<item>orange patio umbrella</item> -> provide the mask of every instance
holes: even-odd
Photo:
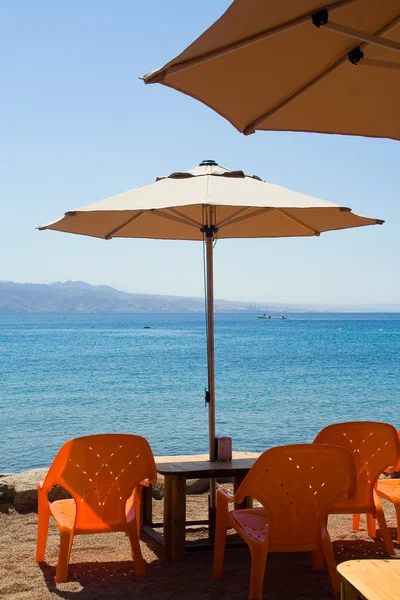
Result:
[[[283,130],[357,135],[400,139],[400,0],[315,0],[235,0],[223,15],[182,53],[163,67],[144,76],[145,83],[160,83],[196,98],[230,121],[241,133],[250,134],[258,130]]]

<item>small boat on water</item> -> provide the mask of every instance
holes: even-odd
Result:
[[[262,313],[264,314],[258,315],[259,320],[260,319],[271,319],[271,316],[266,314],[267,313]]]

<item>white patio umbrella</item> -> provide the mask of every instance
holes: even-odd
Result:
[[[157,179],[154,183],[130,190],[110,198],[96,202],[68,211],[61,219],[39,227],[39,231],[47,229],[96,237],[108,240],[115,238],[142,238],[204,241],[206,245],[207,283],[207,326],[209,437],[209,448],[210,460],[215,460],[215,408],[213,278],[213,242],[218,238],[264,238],[306,236],[319,236],[322,232],[384,223],[384,221],[356,215],[348,208],[326,201],[314,198],[262,181],[259,177],[246,175],[241,171],[234,171],[221,167],[215,161],[207,160],[188,172],[179,172]]]

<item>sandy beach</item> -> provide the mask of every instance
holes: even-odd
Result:
[[[163,560],[160,546],[146,535],[142,535],[142,552],[147,565],[147,575],[141,578],[136,577],[133,562],[130,557],[128,542],[123,534],[79,536],[75,538],[71,558],[68,581],[56,587],[54,583],[55,568],[57,561],[59,536],[55,522],[51,522],[45,563],[39,565],[34,562],[37,517],[35,513],[24,514],[14,513],[0,515],[0,597],[12,600],[43,600],[59,598],[67,600],[97,600],[101,598],[149,600],[175,599],[241,600],[247,598],[250,560],[247,549],[227,550],[223,578],[216,583],[211,580],[212,552],[189,553],[184,561],[174,563]],[[333,598],[327,572],[312,572],[311,567],[311,557],[307,554],[271,554],[268,559],[263,597],[273,600],[283,599],[298,600],[329,600]],[[383,542],[373,540],[366,535],[365,522],[362,518],[360,533],[351,533],[351,516],[330,516],[329,528],[335,551],[337,562],[357,558],[385,558]],[[207,494],[188,497],[188,518],[204,518],[207,510]],[[395,516],[391,506],[385,503],[385,512],[392,536],[396,537]],[[162,501],[153,501],[154,516],[157,520],[162,517]],[[204,535],[204,531],[189,530],[188,537],[193,538]],[[400,559],[400,545],[395,542],[396,557]]]

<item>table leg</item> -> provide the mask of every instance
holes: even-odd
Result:
[[[341,600],[360,600],[360,597],[356,590],[346,582],[342,580],[341,583]]]
[[[163,534],[164,544],[163,548],[164,552],[164,558],[171,559],[172,531],[172,498],[173,476],[165,475],[164,480],[164,515]]]
[[[250,497],[245,497],[244,501],[241,503],[235,503],[234,506],[235,509],[244,509],[253,508],[253,499]],[[245,474],[244,476],[240,476],[234,477],[234,492],[235,494],[240,485],[245,477]]]
[[[142,524],[147,525],[152,525],[152,486],[143,486],[142,497]]]
[[[179,560],[185,558],[185,545],[186,523],[186,475],[177,475],[173,477],[172,488],[172,532],[171,555],[172,560]]]

